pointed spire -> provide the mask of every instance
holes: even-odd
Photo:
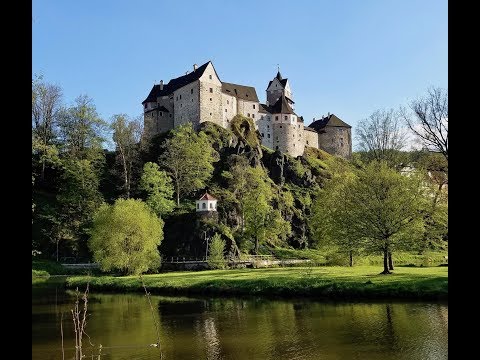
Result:
[[[277,63],[277,73],[276,77],[280,82],[282,79],[282,78],[281,74],[279,70],[279,66]]]

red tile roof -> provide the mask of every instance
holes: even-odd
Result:
[[[217,200],[216,198],[206,192],[199,200]]]

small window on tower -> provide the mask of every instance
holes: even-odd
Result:
[[[270,138],[270,134],[267,134],[267,138]]]
[[[255,109],[255,104],[253,104],[253,109]]]
[[[210,98],[210,101],[212,101],[212,98]]]
[[[212,79],[212,75],[209,75],[209,79]]]
[[[282,125],[278,126],[281,128],[282,128]]]
[[[269,129],[269,125],[267,125],[267,129]]]
[[[308,139],[306,142],[307,146],[309,143]]]
[[[209,88],[209,92],[212,93],[213,93],[213,88]]]
[[[279,119],[279,117],[277,116],[275,116],[275,120],[278,121]]]
[[[160,112],[160,116],[163,116],[163,112]]]
[[[225,109],[225,112],[227,112],[227,109]]]
[[[205,209],[206,209],[206,204],[204,201],[202,204],[202,208]]]
[[[264,133],[261,134],[262,138],[264,138]]]
[[[254,119],[255,118],[255,114],[252,114],[252,118]]]
[[[288,118],[288,116],[284,116],[284,120],[287,120]]]
[[[182,99],[182,95],[180,95],[179,98]]]
[[[248,113],[247,116],[250,117],[250,113]]]
[[[227,106],[229,104],[229,100],[227,100]]]
[[[191,90],[191,94],[193,94],[193,87]]]

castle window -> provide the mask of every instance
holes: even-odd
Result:
[[[192,97],[191,102],[194,102],[194,99]]]
[[[204,201],[202,204],[202,209],[206,209],[206,204]]]
[[[247,116],[250,117],[250,113],[248,113]]]
[[[309,143],[308,139],[306,142],[307,146]]]
[[[267,125],[267,129],[269,129],[269,125]]]
[[[209,75],[209,79],[212,79],[212,75]]]
[[[213,209],[213,203],[210,203],[210,209]]]
[[[279,150],[279,147],[278,144],[275,148],[275,150]]]
[[[179,98],[182,99],[182,95],[180,93]]]
[[[227,106],[229,104],[229,100],[227,100]]]
[[[270,134],[267,134],[267,138],[270,138]]]
[[[170,119],[172,116],[172,114],[169,114]]]
[[[255,104],[253,104],[253,109],[255,109]]]
[[[264,138],[264,133],[261,134],[262,138]]]
[[[276,139],[277,143],[279,141],[278,137],[277,135]]]
[[[180,104],[181,109],[183,106],[183,104]]]
[[[275,120],[278,121],[279,119],[279,117],[277,116],[275,116]]]
[[[210,98],[210,101],[212,101],[212,98]]]
[[[178,96],[176,96],[176,101],[178,101]]]
[[[284,116],[284,120],[287,120],[288,118],[288,116]]]
[[[295,136],[295,134],[293,134],[293,139]]]
[[[191,94],[193,94],[193,87],[191,90]]]
[[[200,204],[198,202],[197,204],[197,209],[199,209],[200,208]]]
[[[295,147],[296,145],[294,142],[293,146]]]
[[[163,116],[163,112],[160,112],[160,116]]]
[[[255,118],[255,114],[252,114],[252,118],[254,119]]]
[[[210,116],[212,116],[212,113],[210,113]]]
[[[282,125],[278,126],[281,128],[282,128]]]
[[[209,92],[212,93],[213,93],[213,88],[209,88]]]
[[[146,103],[144,106],[145,110],[146,109],[148,108],[148,104]]]
[[[227,109],[225,109],[225,112],[227,112]]]

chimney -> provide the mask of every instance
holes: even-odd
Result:
[[[329,117],[330,115],[329,111],[327,116]]]
[[[197,64],[193,64],[193,71],[195,72],[196,71],[198,67]]]
[[[313,121],[315,121],[315,117],[313,117]]]
[[[163,80],[160,80],[160,90],[163,90]]]
[[[189,72],[187,71],[186,70],[185,75],[188,75]]]

